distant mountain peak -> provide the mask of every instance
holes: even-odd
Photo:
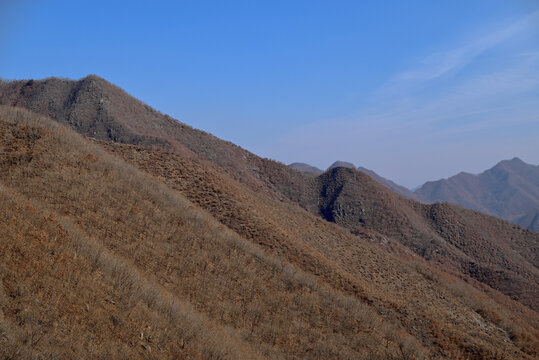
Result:
[[[496,165],[504,164],[513,165],[527,164],[519,158],[517,157],[515,157],[511,159],[506,159],[498,162]]]
[[[356,169],[356,167],[353,163],[349,162],[341,161],[336,161],[325,171],[338,167],[343,167],[347,168]]]

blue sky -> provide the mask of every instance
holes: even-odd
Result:
[[[7,79],[58,77],[80,78],[92,73],[102,76],[155,108],[191,125],[236,143],[259,155],[288,163],[301,160],[324,169],[337,159],[356,163],[409,187],[464,171],[476,173],[494,165],[497,161],[517,156],[530,163],[539,164],[539,4],[536,0],[411,1],[122,1],[2,0],[0,4],[0,77]]]

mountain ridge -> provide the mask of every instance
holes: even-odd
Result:
[[[291,168],[298,171],[314,175],[316,176],[322,174],[324,171],[314,166],[310,165],[306,163],[296,162],[287,165]]]
[[[424,202],[421,197],[416,194],[409,189],[390,180],[381,176],[375,172],[371,170],[367,169],[363,167],[357,167],[358,170],[365,173],[373,178],[380,183],[396,193],[409,199],[412,199],[420,202]]]

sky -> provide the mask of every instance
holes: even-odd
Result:
[[[126,1],[0,0],[0,79],[36,79],[53,76],[77,79],[94,73],[119,86],[151,106],[183,122],[235,143],[259,155],[286,163],[303,162],[325,169],[336,160],[349,161],[411,188],[430,180],[445,178],[463,171],[478,173],[505,159],[516,157],[533,164],[539,164],[539,0],[370,1],[204,1]]]

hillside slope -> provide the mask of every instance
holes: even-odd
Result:
[[[124,353],[125,357],[169,358],[181,356],[195,358],[390,358],[399,356],[458,357],[480,357],[533,358],[537,353],[536,314],[494,293],[484,294],[463,282],[430,268],[409,256],[401,261],[382,248],[329,223],[323,222],[298,207],[262,193],[253,192],[223,174],[180,155],[125,145],[113,145],[113,151],[154,175],[150,177],[67,130],[25,112],[0,108],[0,182],[15,200],[1,202],[14,211],[4,216],[2,231],[23,242],[16,248],[4,248],[1,259],[4,269],[1,288],[8,296],[0,298],[1,324],[8,334],[20,333],[31,341],[8,337],[13,353],[22,354],[21,349],[35,356],[69,356],[68,349],[57,346],[55,330],[68,338],[76,335],[83,353],[96,349],[95,357]],[[247,218],[224,225],[230,215],[221,215],[221,223],[181,195],[186,194],[213,214],[218,214],[223,206],[241,216],[248,205]],[[26,265],[49,260],[49,254],[61,258],[42,272],[57,275],[45,289],[41,273]],[[59,223],[67,237],[65,247],[55,231]],[[252,233],[266,225],[279,226],[272,232]],[[29,303],[40,290],[44,295],[34,306]],[[251,224],[251,230],[230,230],[242,224]],[[50,232],[42,219],[55,219]],[[27,310],[36,311],[35,318],[19,315]],[[107,341],[102,343],[93,333],[97,330]],[[98,290],[90,293],[81,290],[96,285]],[[35,219],[25,213],[24,207],[35,213]],[[45,231],[41,235],[26,225]],[[58,248],[51,249],[50,241],[57,242]],[[76,247],[69,244],[69,238],[75,239]],[[181,322],[170,316],[177,312]],[[96,275],[100,284],[90,282]],[[18,261],[24,272],[11,259]]]
[[[449,178],[433,182],[428,182],[414,192],[431,202],[445,201],[457,204],[470,209],[475,210],[501,218],[512,221],[517,218],[525,216],[539,206],[539,166],[527,164],[518,158],[501,161],[492,168],[478,175],[462,173]]]
[[[206,160],[206,166],[215,166],[236,179],[260,191],[272,191],[273,188],[301,196],[305,191],[303,184],[307,175],[285,166],[266,159],[262,159],[239,147],[205,132],[195,129],[155,110],[131,96],[118,87],[95,75],[90,75],[77,81],[55,78],[40,80],[32,80],[0,82],[0,105],[22,107],[34,112],[51,118],[90,138],[137,145],[164,146],[184,156]]]
[[[316,357],[334,358],[338,355],[352,359],[368,352],[384,354],[385,350],[375,344],[385,336],[380,328],[372,328],[378,315],[367,306],[314,280],[291,264],[276,257],[271,257],[219,223],[180,195],[112,157],[80,137],[63,129],[43,128],[23,120],[30,115],[18,112],[1,114],[11,120],[1,122],[2,160],[0,179],[4,185],[72,228],[73,232],[106,249],[111,258],[98,254],[86,265],[111,263],[102,270],[104,276],[118,277],[115,287],[137,292],[139,284],[130,274],[141,272],[160,287],[193,307],[195,312],[212,319],[212,324],[201,330],[211,333],[210,328],[222,333],[223,343],[212,346],[218,337],[207,342],[204,337],[190,331],[188,324],[178,320],[179,331],[190,334],[186,338],[169,333],[172,338],[156,337],[168,326],[142,317],[136,328],[118,329],[119,338],[111,340],[117,346],[148,350],[140,345],[139,333],[151,331],[152,341],[143,345],[153,347],[152,355],[164,358],[176,355],[188,356],[190,347],[202,351],[197,358],[250,358],[257,354],[262,357],[293,358],[310,351]],[[136,298],[132,301],[121,294],[109,300],[117,307],[128,309],[138,303]],[[149,293],[147,302],[161,306],[157,294]],[[44,341],[36,351],[51,351],[52,344]],[[134,321],[118,312],[116,321],[130,323]],[[81,339],[83,346],[93,347],[93,338]],[[14,272],[15,281],[24,286],[26,279]],[[45,302],[42,306],[64,312],[53,303]],[[28,257],[40,256],[29,247]],[[317,345],[313,340],[323,336],[326,340]],[[79,296],[76,289],[71,289],[69,296]],[[74,310],[75,314],[86,311],[83,306]],[[56,266],[59,272],[69,272],[60,265]],[[93,307],[92,299],[81,297]],[[357,333],[359,329],[364,329],[366,336]],[[127,273],[121,274],[123,263]],[[106,323],[114,313],[104,319]],[[11,316],[15,321],[16,311]]]
[[[155,111],[99,77],[90,76],[79,81],[52,79],[37,81],[4,82],[0,84],[0,102],[24,107],[46,114],[84,134],[98,139],[133,144],[167,151],[192,160],[204,168],[210,168],[276,200],[291,204],[295,203],[312,213],[347,227],[357,233],[376,232],[401,243],[426,259],[449,265],[461,273],[473,277],[536,309],[537,267],[525,259],[537,257],[537,236],[502,222],[498,224],[477,213],[468,212],[463,215],[466,221],[454,223],[461,215],[461,211],[442,205],[443,211],[436,211],[396,195],[380,186],[368,176],[358,177],[355,171],[344,173],[338,167],[334,177],[333,170],[315,178],[268,159],[263,159],[230,143],[176,121]],[[112,125],[106,131],[93,133],[85,130],[101,126],[105,117]],[[488,226],[499,227],[502,231],[498,235]],[[115,129],[122,128],[122,137]],[[447,228],[452,223],[456,228]]]
[[[317,178],[318,198],[310,200],[319,204],[319,213],[326,219],[344,226],[359,234],[363,228],[375,230],[389,237],[396,239],[424,258],[448,265],[493,287],[537,310],[539,305],[536,300],[539,295],[539,272],[538,268],[539,234],[528,230],[524,230],[501,220],[448,204],[423,205],[401,197],[373,181],[366,174],[347,168],[335,168]]]
[[[336,177],[329,171],[317,178],[294,170],[285,165],[266,159],[262,159],[230,143],[176,121],[152,109],[101,78],[93,75],[77,81],[65,80],[52,78],[38,81],[17,81],[0,83],[0,103],[25,107],[49,116],[85,135],[99,139],[162,148],[224,173],[254,190],[263,192],[276,199],[297,203],[314,214],[321,215],[327,220],[336,222],[357,232],[366,227],[388,237],[392,237],[427,259],[437,258],[439,262],[452,264],[465,274],[475,274],[478,279],[533,307],[538,306],[534,300],[537,290],[537,268],[528,262],[519,263],[521,254],[498,254],[513,238],[529,245],[532,255],[536,257],[537,237],[504,225],[504,231],[491,237],[476,234],[491,234],[489,230],[480,227],[487,224],[480,215],[470,212],[466,214],[478,228],[474,229],[466,224],[458,229],[458,244],[450,245],[451,251],[447,250],[446,241],[455,242],[455,236],[431,221],[421,206],[391,193],[367,176],[360,177],[343,173]],[[453,222],[454,218],[444,218],[453,212],[437,212],[436,222]],[[332,214],[341,210],[334,205],[341,202],[353,211],[343,215]],[[351,190],[348,194],[342,191],[326,194],[324,189],[331,189],[335,186]],[[480,268],[500,265],[501,269],[476,271],[474,264],[479,264]]]
[[[135,204],[145,202],[147,210],[156,209],[148,202],[154,195],[151,189],[139,189],[145,183],[136,183],[128,169],[117,166],[113,159],[99,159],[101,152],[53,124],[25,112],[0,109],[0,171],[1,175],[0,196],[0,228],[3,235],[0,250],[0,356],[7,359],[46,358],[74,358],[83,355],[88,358],[154,358],[187,357],[202,359],[260,357],[237,338],[218,327],[176,294],[147,269],[138,250],[122,254],[121,249],[145,235],[143,231],[136,238],[124,230],[134,223],[124,222],[122,211],[129,211],[135,221],[150,220],[147,214],[137,213]],[[205,226],[204,221],[184,223],[193,213],[175,220],[170,231],[184,231],[197,236],[196,226]],[[110,224],[99,220],[108,216],[122,236],[101,235]],[[75,214],[83,216],[86,223],[94,223],[95,231],[85,232],[85,225]],[[149,228],[157,231],[158,221]],[[136,246],[145,248],[141,240]]]
[[[419,316],[419,323],[431,323],[434,329],[446,329],[441,332],[455,333],[447,328],[446,320],[434,319],[429,315],[438,302],[433,293],[423,287],[421,278],[412,281],[419,281],[416,288],[409,286],[409,269],[404,268],[393,260],[388,265],[384,255],[387,245],[403,257],[407,263],[418,261],[406,253],[398,243],[386,244],[382,253],[375,251],[356,237],[345,233],[330,224],[320,221],[286,203],[277,202],[260,194],[253,193],[213,171],[201,167],[192,161],[169,153],[118,144],[104,143],[103,145],[110,151],[121,156],[141,169],[153,175],[212,213],[216,218],[246,238],[256,242],[271,252],[275,252],[289,257],[290,261],[335,287],[365,299],[381,312],[401,318],[403,312],[408,314],[403,321],[417,330]],[[370,242],[380,237],[375,233],[367,233]],[[400,298],[406,300],[396,303],[392,299]],[[394,288],[394,279],[399,279],[398,286]],[[409,307],[410,303],[416,304],[412,311]],[[455,337],[453,341],[459,342],[463,339]],[[438,291],[446,292],[438,287]]]

